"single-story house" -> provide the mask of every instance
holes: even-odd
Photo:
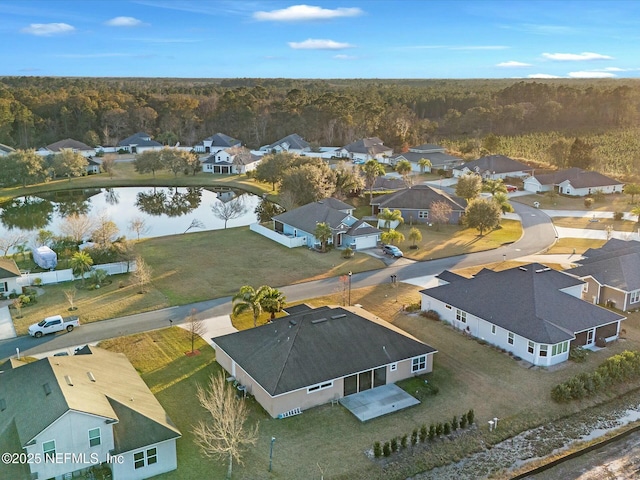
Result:
[[[202,171],[217,174],[244,174],[255,169],[260,163],[262,159],[262,155],[258,155],[246,148],[237,146],[214,152],[206,159],[202,163]]]
[[[429,172],[440,169],[445,170],[449,170],[462,164],[463,159],[447,154],[445,148],[438,145],[430,144],[423,144],[421,145],[409,148],[408,152],[392,155],[389,159],[391,165],[395,165],[399,160],[406,160],[410,162],[412,166],[412,171],[421,173],[422,169],[419,164],[420,160],[427,159],[431,162],[431,167],[426,167],[424,171]]]
[[[86,158],[94,156],[96,152],[95,148],[89,146],[82,142],[70,138],[59,141],[38,149],[36,153],[42,156],[47,156],[60,153],[64,150],[71,150],[76,153],[79,153]]]
[[[297,409],[301,411],[360,392],[399,381],[406,378],[432,371],[435,349],[359,307],[324,307],[305,309],[299,313],[277,319],[268,324],[213,339],[217,362],[239,382],[262,406],[273,418]]]
[[[473,336],[506,350],[535,365],[548,366],[560,363],[568,359],[570,347],[594,347],[597,341],[611,341],[618,337],[621,323],[625,317],[580,299],[584,283],[581,279],[536,263],[496,272],[484,268],[472,278],[448,276],[448,284],[420,291],[422,296],[421,305],[422,310],[436,310],[443,320]]]
[[[139,132],[118,142],[117,146],[118,150],[123,150],[127,152],[135,154],[138,153],[142,153],[145,151],[158,151],[162,149],[163,145],[156,141],[151,139],[151,136],[143,132]]]
[[[100,173],[102,163],[94,158],[87,158],[87,166],[85,167],[87,174],[96,174]]]
[[[433,202],[445,202],[451,209],[451,213],[449,217],[449,223],[457,224],[464,214],[467,204],[466,200],[428,185],[420,184],[391,193],[374,197],[371,203],[373,215],[378,215],[383,209],[396,210],[400,211],[405,222],[429,223],[431,221],[429,213]]]
[[[194,146],[193,148],[196,153],[212,153],[234,147],[241,147],[241,141],[222,133],[217,133],[206,138]]]
[[[534,175],[528,178],[524,182],[524,190],[532,192],[539,193],[554,190],[562,194],[577,196],[586,196],[592,194],[597,191],[604,193],[623,193],[624,183],[606,176],[598,172],[592,171],[588,171],[575,167],[571,168],[551,173]]]
[[[468,173],[474,173],[479,174],[484,180],[493,179],[491,180],[502,179],[509,177],[526,177],[533,174],[533,168],[503,155],[488,155],[452,168],[454,177],[460,177]]]
[[[5,452],[25,454],[31,458],[43,460],[16,465],[4,465],[2,469],[12,469],[5,478],[74,478],[91,467],[102,465],[111,469],[113,480],[135,480],[144,479],[177,469],[176,441],[181,435],[161,405],[124,355],[93,347],[85,346],[73,356],[52,356],[28,364],[16,359],[4,363],[0,377],[0,448]],[[47,456],[53,456],[56,461],[46,461]]]
[[[573,275],[586,282],[582,290],[582,299],[597,304],[606,304],[624,311],[636,310],[640,309],[640,241],[626,241],[618,239],[610,239],[600,248],[587,250],[583,255],[583,259],[579,261],[580,266],[567,270],[566,273]]]
[[[15,149],[11,147],[0,143],[0,157],[6,156],[10,154],[15,152]]]
[[[344,146],[342,150],[347,153],[345,155],[341,153],[341,156],[346,156],[353,161],[360,162],[365,162],[374,159],[381,163],[389,164],[389,158],[393,153],[393,149],[384,145],[382,140],[377,137],[371,137],[358,140]]]
[[[381,231],[367,223],[353,216],[354,207],[334,198],[325,198],[273,217],[274,230],[280,234],[292,237],[306,237],[306,247],[318,247],[320,243],[314,235],[318,223],[327,223],[333,232],[332,238],[327,242],[337,247],[348,247],[357,250],[376,247],[380,239]]]
[[[0,297],[7,296],[13,292],[20,293],[22,292],[21,288],[16,281],[22,276],[16,263],[13,259],[5,258],[0,258]]]
[[[299,135],[295,133],[287,136],[271,144],[260,147],[260,150],[268,153],[277,152],[275,153],[284,152],[288,152],[296,154],[302,154],[311,151],[311,145]]]

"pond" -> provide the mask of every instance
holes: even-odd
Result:
[[[142,219],[145,226],[139,237],[155,237],[204,230],[213,230],[225,228],[225,221],[213,213],[212,206],[238,208],[239,216],[228,220],[226,227],[244,226],[255,222],[257,218],[255,210],[262,200],[259,196],[238,190],[224,188],[215,190],[198,187],[121,187],[123,188],[71,190],[25,197],[18,197],[0,205],[0,239],[16,234],[23,234],[26,238],[26,243],[31,246],[39,230],[46,229],[59,236],[62,232],[61,227],[65,222],[65,218],[74,214],[85,215],[94,220],[105,216],[118,226],[120,236],[135,239],[138,234],[130,227],[133,219]]]

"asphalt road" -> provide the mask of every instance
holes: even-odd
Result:
[[[173,307],[84,325],[72,332],[46,336],[39,339],[25,336],[0,341],[0,359],[5,359],[16,354],[18,348],[21,355],[29,355],[64,349],[70,347],[169,326],[172,322],[177,324],[183,322],[191,310],[195,309],[199,318],[208,318],[231,313],[231,296],[182,306]],[[353,274],[351,281],[353,289],[389,282],[389,275],[396,274],[398,281],[440,273],[442,270],[480,265],[505,259],[509,260],[541,252],[556,241],[557,235],[550,218],[540,210],[514,202],[513,206],[522,219],[523,235],[518,241],[494,250],[395,266],[392,264],[383,269]],[[338,277],[279,287],[284,292],[289,303],[333,293],[340,289]]]

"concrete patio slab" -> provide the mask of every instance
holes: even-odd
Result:
[[[14,338],[17,336],[15,330],[11,315],[8,306],[0,306],[0,339],[5,339]]]
[[[344,397],[338,401],[362,422],[416,405],[420,403],[419,401],[394,384],[388,384]]]

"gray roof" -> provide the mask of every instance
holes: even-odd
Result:
[[[266,149],[270,150],[285,143],[289,144],[287,150],[294,149],[299,150],[303,150],[310,147],[310,144],[303,139],[300,135],[295,133],[287,136],[267,146]]]
[[[573,166],[573,168],[568,169],[546,174],[534,175],[534,178],[542,185],[557,185],[566,181],[569,181],[573,188],[578,188],[601,187],[615,185],[623,185],[623,182],[616,180],[594,171],[587,171]]]
[[[203,163],[229,166],[235,163],[239,163],[243,165],[247,165],[258,161],[262,159],[262,156],[253,154],[250,150],[244,147],[239,147],[237,146],[224,149],[229,155],[233,156],[233,160],[231,162],[226,160],[217,161],[217,154],[220,152],[213,153],[202,162]]]
[[[398,209],[429,209],[433,202],[443,201],[451,207],[453,211],[464,211],[467,204],[466,200],[430,186],[422,184],[423,185],[417,185],[374,198],[370,204],[377,205],[381,208]]]
[[[214,343],[226,353],[272,396],[281,394],[422,355],[434,353],[435,349],[421,342],[394,326],[357,307],[321,307],[300,314],[276,319],[273,323],[215,338]]]
[[[120,429],[127,428],[126,445],[131,444],[147,445],[154,442],[140,444],[141,440],[146,441],[152,433],[162,431],[162,435],[157,435],[157,441],[180,437],[180,433],[170,420],[162,407],[124,355],[110,352],[94,347],[87,347],[82,354],[65,357],[49,357],[4,371],[0,376],[0,397],[5,400],[6,408],[0,415],[0,437],[14,423],[20,445],[24,446],[52,423],[68,411],[82,412],[109,420],[125,421]],[[144,422],[128,425],[125,418],[121,419],[112,405],[113,400],[121,403],[145,418]],[[66,376],[71,377],[73,385],[68,385]],[[123,452],[120,444],[116,443],[116,450]],[[92,372],[95,382],[90,379],[87,372]],[[45,390],[44,384],[51,390],[48,395]]]
[[[369,235],[381,233],[381,230],[371,225],[363,220],[358,220],[350,226],[348,232],[347,230],[347,235],[352,236],[356,236]]]
[[[446,148],[439,145],[433,144],[421,144],[421,145],[410,147],[409,152],[428,153],[434,153],[439,152],[444,153],[445,149]]]
[[[157,146],[162,146],[162,144],[158,142],[151,139],[150,135],[143,132],[139,132],[118,142],[117,146],[127,146],[134,145],[142,147]]]
[[[94,148],[89,146],[82,142],[68,138],[70,139],[61,140],[46,146],[47,149],[53,152],[59,152],[63,149],[70,149],[80,151],[90,151],[94,152],[96,150]]]
[[[460,279],[447,285],[421,290],[422,294],[432,297],[537,343],[554,344],[574,338],[574,334],[592,328],[618,321],[626,318],[615,313],[577,298],[560,290],[573,286],[582,285],[582,281],[564,273],[550,269],[540,264],[535,263],[498,272],[486,270],[472,279]]]
[[[343,147],[343,148],[349,152],[355,153],[376,154],[392,151],[392,148],[383,145],[383,141],[377,137],[370,137],[368,138],[364,138],[351,143]]]
[[[3,279],[16,277],[20,277],[21,274],[17,265],[13,259],[4,258],[0,258],[0,278]]]
[[[459,280],[467,280],[467,277],[465,277],[455,273],[448,270],[444,270],[444,271],[437,275],[435,276],[439,279],[446,282],[451,283],[452,283]]]
[[[222,148],[222,149],[241,145],[241,141],[222,133],[217,133],[205,139],[205,140],[213,142],[211,144],[212,148],[218,147]]]
[[[488,155],[475,160],[467,162],[460,166],[456,167],[459,171],[465,167],[472,171],[497,173],[502,174],[524,171],[532,171],[532,168],[524,164],[503,155]]]
[[[421,153],[409,151],[404,153],[392,155],[389,159],[398,159],[403,158],[410,162],[417,164],[423,158],[430,160],[433,167],[450,166],[459,164],[463,162],[461,158],[449,155],[445,153],[438,152],[430,153]]]
[[[274,220],[287,224],[304,231],[313,234],[318,223],[326,223],[333,229],[340,227],[350,214],[354,207],[334,198],[328,198],[308,204],[273,217]]]
[[[586,257],[579,262],[583,265],[565,271],[581,278],[592,276],[598,283],[629,292],[640,289],[640,242],[612,239],[599,249],[590,249],[584,253]]]

